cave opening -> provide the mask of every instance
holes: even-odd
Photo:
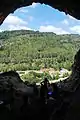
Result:
[[[1,26],[1,31],[3,31],[1,34],[1,43],[0,41],[1,49],[1,55],[3,52],[4,56],[0,55],[3,60],[1,60],[1,68],[0,72],[4,72],[12,70],[14,70],[18,72],[23,80],[25,81],[26,79],[30,80],[34,79],[33,82],[36,78],[36,82],[41,80],[42,79],[46,76],[51,80],[61,79],[67,77],[71,74],[71,67],[73,63],[75,54],[79,49],[79,36],[80,38],[79,34],[78,36],[79,30],[76,31],[75,25],[76,21],[79,23],[77,20],[69,15],[66,16],[62,11],[60,14],[60,12],[56,10],[51,7],[37,3],[34,3],[30,6],[21,8],[15,11],[14,14],[10,14],[4,21],[4,22]],[[45,12],[51,12],[51,14],[44,15]],[[44,10],[43,14],[41,11],[43,11]],[[51,18],[55,18],[56,19],[51,19]],[[30,75],[31,76],[33,77],[31,79]],[[41,23],[38,22],[40,21]],[[7,40],[4,39],[6,38]]]
[[[59,72],[56,72],[56,76],[54,76],[52,71],[59,71],[59,69],[62,74],[65,70],[68,73],[64,75],[64,77],[69,76],[64,80],[66,81],[61,81],[57,82],[57,85],[60,89],[60,93],[61,91],[62,98],[59,104],[57,104],[57,105],[59,109],[57,109],[57,113],[53,112],[49,117],[51,118],[46,118],[46,113],[48,113],[47,109],[43,110],[44,115],[44,119],[49,120],[58,120],[58,116],[60,120],[70,120],[72,119],[77,120],[75,119],[80,120],[80,116],[79,112],[80,106],[79,100],[80,101],[79,93],[80,89],[80,61],[79,38],[80,38],[79,31],[79,25],[80,23],[70,16],[67,16],[74,22],[71,24],[78,22],[78,25],[74,26],[69,26],[68,20],[64,20],[63,23],[64,23],[70,27],[70,30],[74,32],[76,34],[69,34],[70,31],[69,31],[67,32],[60,28],[60,26],[58,30],[58,24],[56,28],[47,22],[45,26],[41,26],[40,31],[34,29],[34,32],[30,27],[20,26],[19,27],[19,22],[24,25],[27,25],[28,23],[20,19],[16,16],[15,18],[15,15],[11,15],[7,18],[7,21],[5,20],[1,27],[4,27],[4,24],[8,23],[8,26],[10,22],[14,24],[9,26],[9,31],[4,31],[0,33],[0,69],[2,70],[0,76],[0,111],[2,112],[1,117],[4,119],[7,115],[9,119],[11,114],[14,118],[24,118],[24,116],[32,120],[33,118],[38,119],[39,115],[40,115],[37,110],[40,108],[40,105],[38,109],[34,99],[35,101],[35,93],[33,93],[33,89],[32,85],[28,85],[29,83],[22,82],[21,78],[20,77],[15,71],[16,70],[21,76],[23,80],[23,81],[28,80],[35,82],[35,78],[36,78],[36,82],[39,80],[44,79],[44,76],[48,76],[46,77],[51,80],[54,79],[54,80],[59,78],[60,77],[58,73]],[[7,11],[2,11],[4,7],[1,7],[0,20],[1,24],[5,18],[9,13],[14,11],[17,7],[20,7],[25,6],[25,3],[21,5],[19,4],[15,4],[17,5],[10,3],[14,7],[7,8],[6,6]],[[60,8],[61,5],[57,4],[54,8],[58,7],[60,11],[65,11],[67,15],[69,13],[79,19],[79,14],[75,14],[77,10],[73,10],[74,6],[73,5],[72,10],[71,10],[65,6]],[[28,107],[26,103],[27,100],[32,101],[34,104]],[[52,4],[44,1],[39,1],[42,3],[47,3],[52,6]],[[41,30],[45,29],[51,30],[49,32],[47,31],[45,32]],[[58,35],[52,32],[55,30],[58,31]],[[28,117],[26,112],[26,108],[27,108],[27,112],[31,112]],[[33,19],[31,15],[29,19],[31,23]],[[15,25],[16,21],[18,24],[18,26]],[[26,4],[28,5],[32,3],[32,2],[28,3]],[[62,36],[59,32],[63,32]],[[42,119],[42,116],[40,116],[40,120]],[[18,31],[15,30],[17,27]],[[24,30],[19,30],[21,29],[26,29]],[[66,34],[64,36],[64,33],[68,33]],[[25,52],[26,50],[30,52]],[[32,99],[27,99],[28,97]],[[31,109],[33,111],[28,111]],[[28,15],[28,11],[26,11],[27,13]],[[14,31],[10,30],[14,29]],[[69,70],[69,74],[68,72],[67,70]],[[50,71],[50,75],[48,74]],[[32,115],[30,118],[30,114]],[[22,12],[24,12],[23,9]],[[0,31],[2,31],[1,28]],[[69,67],[72,66],[72,68]],[[61,106],[58,105],[61,104]],[[65,29],[67,28],[66,26]],[[27,78],[26,76],[27,73]]]

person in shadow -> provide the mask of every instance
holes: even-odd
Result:
[[[44,103],[45,101],[48,97],[48,86],[49,82],[47,78],[45,78],[41,83],[40,94],[40,98],[41,98]]]

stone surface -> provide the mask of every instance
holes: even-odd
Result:
[[[76,120],[80,120],[80,111],[79,113],[80,109],[80,94],[79,96],[80,92],[80,49],[75,56],[73,65],[72,66],[72,73],[65,81],[57,83],[62,87],[60,88],[62,91],[63,106],[60,110],[59,113],[62,111],[64,111],[63,108],[64,108],[68,111],[65,111],[64,115],[63,120],[73,120],[71,119]],[[59,118],[59,120],[62,120],[62,118]],[[65,106],[66,105],[68,106]],[[54,119],[54,116],[53,117]]]
[[[36,101],[33,87],[32,86],[32,85],[27,86],[20,78],[18,74],[14,71],[10,71],[8,72],[7,72],[0,74],[0,109],[2,117],[5,117],[6,115],[10,114],[9,115],[8,117],[13,116],[13,119],[21,118],[22,116],[22,118],[26,116],[27,119],[31,120],[36,117],[36,119],[34,120],[37,120],[38,116],[42,117],[38,120],[41,120],[43,115],[42,109],[44,108],[44,112],[46,110],[45,114],[47,111],[49,115],[50,104],[48,107],[47,105],[47,109],[38,101]],[[68,79],[67,79],[63,82],[57,83],[60,84],[61,84],[60,93],[61,97],[61,101],[57,100],[57,107],[55,103],[55,109],[53,106],[54,110],[52,116],[51,114],[51,119],[47,118],[46,113],[44,116],[44,120],[46,117],[46,120],[58,120],[59,117],[59,120],[77,120],[75,119],[80,120],[80,94],[80,61],[80,49],[75,56],[74,60],[74,64],[72,66],[72,73]],[[1,109],[1,106],[5,106],[4,109]],[[28,104],[31,104],[29,107]],[[54,112],[54,111],[56,111],[55,115]],[[33,117],[29,116],[32,115]],[[5,116],[3,115],[5,114]],[[58,119],[57,117],[58,115]],[[27,113],[28,112],[30,113]]]
[[[21,112],[21,108],[23,107],[24,103],[25,100],[23,99],[31,96],[33,96],[34,92],[33,93],[33,88],[28,86],[24,84],[22,80],[20,78],[18,74],[19,73],[17,73],[14,71],[8,71],[10,72],[5,72],[0,74],[0,104],[1,102],[0,107],[0,111],[2,111],[1,109],[1,105],[3,109],[4,107],[2,115],[6,109],[7,107],[7,110],[10,110],[10,112],[13,111],[12,113],[15,113],[16,116],[20,116]],[[26,102],[27,104],[27,99]]]
[[[43,4],[43,3],[48,5],[54,8],[60,10],[58,11],[62,11],[66,13],[64,14],[69,14],[74,17],[78,19],[80,19],[80,10],[79,1],[77,0],[71,1],[73,0],[65,0],[67,1],[63,0],[1,0],[0,3],[0,24],[2,24],[5,18],[11,13],[12,13],[17,9],[21,7],[28,6],[32,4],[34,2]]]

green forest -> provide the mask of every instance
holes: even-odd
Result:
[[[25,30],[21,30],[17,31],[5,31],[0,33],[0,72],[8,71],[13,70],[19,71],[34,70],[39,70],[42,68],[54,68],[55,70],[59,70],[62,68],[64,68],[68,70],[71,70],[71,66],[73,62],[75,54],[79,50],[80,46],[80,35],[75,34],[65,35],[56,35],[55,33],[49,32],[44,32]]]

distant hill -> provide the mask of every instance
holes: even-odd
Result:
[[[75,34],[67,35],[56,35],[55,33],[45,32],[34,31],[26,30],[21,30],[17,31],[9,31],[1,32],[0,35],[0,71],[17,70],[29,70],[31,69],[38,70],[41,68],[53,68],[58,69],[63,68],[70,69],[71,64],[72,65],[75,53],[77,52],[80,47],[80,35],[73,35]]]

